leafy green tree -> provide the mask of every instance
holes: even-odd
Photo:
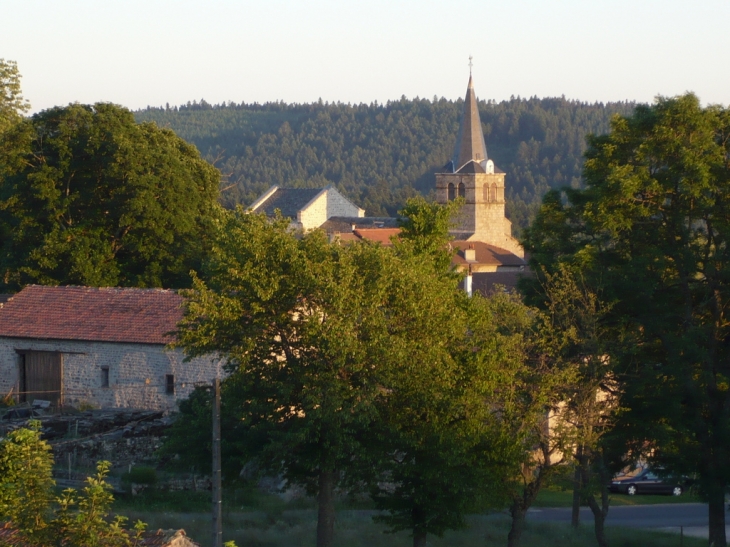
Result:
[[[519,411],[516,379],[523,362],[523,340],[509,322],[519,323],[513,314],[525,309],[517,299],[501,294],[485,299],[477,296],[469,300],[460,290],[436,301],[438,310],[423,307],[429,301],[431,288],[418,285],[418,293],[429,296],[424,300],[413,298],[411,307],[403,306],[404,315],[424,314],[430,319],[418,322],[406,336],[417,343],[410,358],[405,356],[380,406],[381,422],[373,426],[378,438],[370,447],[377,462],[373,467],[378,470],[373,496],[378,508],[386,512],[375,519],[388,525],[390,531],[411,530],[414,547],[425,546],[428,535],[442,536],[445,531],[465,527],[465,514],[481,509],[501,507],[510,502],[504,484],[516,473],[523,445],[510,426],[510,418],[517,420]]]
[[[53,461],[50,445],[40,438],[40,422],[31,422],[29,428],[22,428],[9,432],[5,438],[0,441],[0,518],[12,522],[20,533],[28,537],[34,537],[44,534],[47,527],[55,482],[52,478],[52,465]]]
[[[439,272],[450,273],[450,265],[453,254],[448,245],[452,238],[448,233],[453,223],[452,218],[463,204],[463,198],[451,201],[445,205],[439,204],[421,197],[415,197],[408,200],[403,208],[399,212],[400,217],[399,224],[401,229],[399,239],[407,241],[413,252],[435,259],[434,265]]]
[[[701,107],[696,96],[689,94],[673,98],[659,98],[653,106],[638,106],[631,117],[615,117],[610,135],[589,138],[584,175],[586,186],[584,191],[566,190],[564,202],[558,193],[549,196],[524,241],[535,265],[542,264],[553,271],[560,261],[580,267],[591,286],[599,287],[612,306],[608,318],[612,340],[624,340],[623,351],[612,354],[618,379],[625,379],[621,408],[616,425],[625,435],[626,450],[641,446],[655,465],[674,475],[697,473],[700,490],[709,503],[710,543],[718,547],[726,546],[724,499],[730,480],[727,463],[730,452],[730,363],[730,333],[726,316],[730,294],[730,264],[727,251],[730,232],[728,193],[730,186],[730,112],[720,106]]]
[[[110,520],[109,515],[113,499],[110,486],[105,480],[109,467],[109,462],[99,462],[96,476],[87,478],[87,485],[79,492],[73,489],[67,489],[57,498],[54,493],[55,482],[52,478],[53,457],[49,445],[40,438],[40,423],[32,420],[28,427],[11,431],[0,443],[0,519],[10,522],[27,544],[42,547],[61,545],[72,547],[104,547],[108,546],[131,547],[138,543],[146,525],[138,521],[131,532],[124,528],[126,517],[117,516]]]
[[[97,463],[97,474],[93,477],[88,477],[86,486],[82,490],[66,489],[56,501],[57,507],[48,528],[54,545],[60,544],[83,547],[130,547],[137,544],[146,526],[138,520],[132,533],[124,528],[127,518],[117,515],[113,519],[109,519],[113,498],[111,487],[105,480],[110,466],[109,462],[104,461]]]
[[[510,447],[495,413],[483,402],[498,391],[495,379],[502,364],[493,340],[483,340],[485,349],[475,352],[476,338],[470,334],[470,317],[476,322],[482,315],[458,287],[458,276],[446,275],[435,266],[440,258],[419,252],[407,237],[393,249],[366,242],[344,246],[330,243],[318,230],[299,237],[289,231],[287,219],[270,219],[238,209],[223,220],[205,274],[207,282],[195,277],[193,289],[187,292],[186,314],[179,331],[179,343],[191,356],[215,352],[226,358],[229,375],[223,383],[224,412],[233,418],[226,434],[237,450],[239,466],[254,458],[263,471],[282,475],[289,483],[303,486],[318,499],[317,545],[326,546],[333,542],[334,488],[339,485],[346,488],[363,479],[364,462],[375,462],[375,475],[385,473],[398,485],[393,496],[381,491],[375,497],[391,515],[385,519],[392,528],[413,530],[415,545],[422,545],[427,533],[438,533],[463,524],[463,515],[501,474]],[[181,418],[180,431],[208,411],[202,402]],[[394,454],[400,465],[391,467],[372,454]]]
[[[561,369],[573,374],[573,381],[564,384],[559,392],[562,402],[559,408],[559,437],[563,437],[564,450],[571,455],[576,468],[573,507],[573,525],[578,526],[580,502],[586,503],[593,513],[595,534],[598,544],[603,547],[608,545],[603,526],[609,510],[608,487],[613,474],[625,466],[623,446],[616,452],[609,441],[618,405],[618,396],[621,386],[613,368],[612,355],[617,353],[619,340],[611,340],[605,321],[610,310],[586,284],[580,275],[562,263],[555,274],[543,273],[546,311],[549,316],[556,362]]]
[[[93,106],[75,105],[47,110],[15,125],[0,138],[0,163],[3,167],[0,190],[1,285],[7,290],[15,290],[29,283],[103,286],[176,287],[189,286],[189,270],[199,266],[209,246],[210,232],[217,216],[218,171],[199,157],[198,151],[167,130],[150,123],[137,124],[129,111],[121,107],[101,103]]]
[[[518,443],[520,464],[504,486],[508,493],[511,525],[507,540],[508,547],[519,545],[527,513],[543,487],[549,484],[570,459],[576,436],[575,429],[566,410],[566,402],[581,382],[575,361],[563,359],[563,353],[572,332],[558,321],[561,314],[555,313],[565,306],[559,300],[552,302],[545,311],[526,306],[518,295],[498,293],[492,296],[494,310],[489,316],[489,322],[497,326],[497,335],[512,337],[513,382],[514,396],[510,411],[503,416],[512,438]],[[555,297],[554,291],[549,291],[549,295]]]
[[[27,100],[23,99],[20,83],[21,76],[18,69],[16,62],[0,58],[0,135],[8,129],[14,124],[18,122],[22,119],[22,114],[31,108]]]
[[[256,452],[262,468],[283,475],[290,483],[302,485],[319,498],[317,545],[332,545],[334,518],[334,489],[344,478],[342,473],[359,449],[356,432],[366,427],[374,418],[373,400],[379,393],[376,372],[367,355],[368,345],[361,342],[379,310],[371,304],[381,291],[376,282],[379,274],[367,265],[382,265],[377,255],[385,251],[375,246],[344,248],[329,243],[323,233],[315,232],[299,239],[289,232],[287,219],[273,220],[238,209],[223,221],[206,274],[208,283],[196,277],[193,290],[188,293],[187,313],[179,334],[180,343],[192,356],[216,351],[227,359],[230,376],[224,381],[223,396],[247,432],[240,446],[244,455]],[[266,441],[252,446],[251,439]],[[363,269],[375,275],[358,275]]]

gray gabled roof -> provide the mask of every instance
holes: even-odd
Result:
[[[263,203],[256,205],[255,212],[263,212],[269,216],[273,216],[276,209],[279,209],[284,217],[295,219],[297,218],[297,212],[301,210],[313,199],[320,193],[326,190],[321,188],[310,189],[296,188],[282,188],[278,187]]]
[[[481,164],[488,159],[486,146],[480,120],[475,92],[473,86],[473,81],[470,75],[459,132],[451,162],[453,171],[457,172],[466,164],[471,161],[474,161]]]

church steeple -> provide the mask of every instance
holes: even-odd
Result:
[[[464,109],[460,125],[459,133],[452,159],[454,173],[458,171],[468,163],[472,161],[476,162],[484,169],[486,168],[487,152],[476,100],[471,72],[464,102]]]

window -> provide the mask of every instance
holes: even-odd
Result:
[[[104,388],[109,388],[110,384],[109,383],[109,367],[101,367],[101,387]]]
[[[497,201],[497,188],[496,183],[493,183],[491,187],[491,192],[490,201],[495,202]]]
[[[465,197],[465,187],[464,183],[459,183],[458,189],[458,193],[459,197]]]
[[[448,186],[448,199],[449,201],[453,201],[456,197],[455,192],[455,188],[453,183],[449,183]]]
[[[489,185],[487,184],[486,183],[483,187],[483,200],[484,202],[488,202],[490,201],[489,194]]]
[[[174,395],[175,391],[175,387],[174,376],[175,375],[169,374],[167,375],[166,376],[166,394],[170,395]]]

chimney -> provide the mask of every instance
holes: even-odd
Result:
[[[476,253],[473,244],[470,244],[468,249],[463,250],[463,255],[466,261],[476,261]]]
[[[470,265],[467,275],[464,279],[464,290],[466,293],[468,297],[472,297],[473,293],[473,288],[472,283],[473,281],[471,269]]]

